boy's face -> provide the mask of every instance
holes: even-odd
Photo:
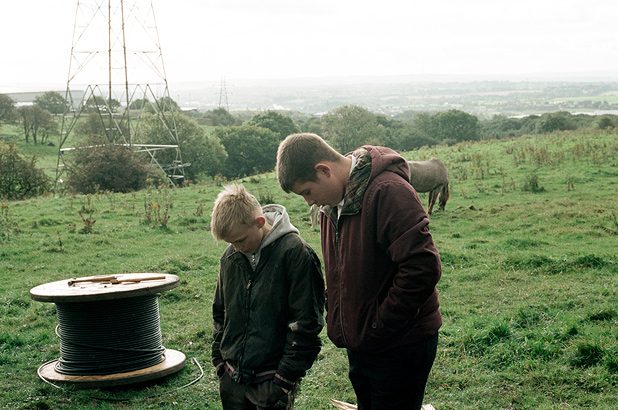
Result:
[[[232,245],[236,251],[246,253],[255,253],[257,250],[264,235],[263,231],[260,226],[258,219],[251,226],[243,225],[238,226],[231,231],[229,236],[224,239],[224,240]]]
[[[339,183],[331,172],[320,168],[316,174],[318,181],[298,182],[293,185],[291,191],[296,194],[302,196],[310,207],[315,204],[319,206],[327,205],[333,207],[340,203],[343,198],[344,192],[343,184]]]

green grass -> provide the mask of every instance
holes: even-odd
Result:
[[[618,399],[618,311],[618,134],[598,131],[553,134],[546,136],[462,144],[404,153],[405,158],[419,160],[435,156],[444,160],[450,170],[452,195],[445,211],[432,214],[430,227],[443,262],[443,276],[438,286],[444,320],[437,358],[427,388],[426,401],[438,409],[613,409]],[[211,307],[219,256],[226,245],[214,242],[208,230],[210,210],[221,187],[213,183],[172,190],[147,190],[131,194],[48,197],[0,204],[0,409],[118,409],[220,409],[216,378],[210,364]],[[180,275],[180,287],[163,293],[160,299],[161,324],[165,346],[185,353],[189,362],[183,370],[158,382],[129,387],[66,392],[47,385],[35,373],[41,364],[59,357],[59,343],[53,331],[57,323],[54,305],[30,300],[29,289],[40,284],[80,276],[131,272],[159,272]],[[346,353],[334,347],[323,334],[324,348],[304,382],[296,407],[300,410],[331,409],[329,398],[354,402],[354,395],[348,380]],[[281,192],[272,173],[243,179],[247,188],[259,198],[284,204],[304,237],[320,254],[319,231],[310,227],[308,208],[301,198]],[[159,395],[193,381],[199,373],[193,357],[204,367],[205,375],[199,383],[172,393]],[[100,401],[91,397],[132,398],[128,403]],[[423,205],[427,204],[427,194],[422,194]]]

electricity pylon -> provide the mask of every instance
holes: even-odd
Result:
[[[177,107],[170,98],[152,0],[78,0],[73,35],[68,77],[65,97],[68,103],[62,121],[56,177],[56,183],[60,180],[66,166],[70,166],[70,151],[92,148],[86,146],[71,148],[65,146],[79,119],[86,116],[106,135],[106,144],[118,144],[126,146],[137,152],[147,152],[150,157],[151,164],[161,169],[172,184],[182,183],[184,176],[184,169],[188,164],[183,165],[174,111]],[[143,112],[152,112],[161,123],[163,131],[155,144],[137,143],[135,139],[138,133]],[[157,158],[157,154],[168,150],[168,164]]]
[[[221,77],[221,83],[219,97],[219,107],[217,108],[223,108],[227,111],[229,112],[229,107],[227,94],[225,77]]]

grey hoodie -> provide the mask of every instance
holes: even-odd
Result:
[[[261,250],[285,234],[292,232],[299,234],[299,230],[292,225],[287,212],[284,206],[277,204],[270,204],[262,207],[262,210],[268,224],[269,224],[273,227],[262,240],[258,248],[255,253],[243,253],[248,259],[253,270],[255,271],[260,259]]]

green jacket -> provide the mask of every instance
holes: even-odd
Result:
[[[322,345],[319,335],[324,325],[323,315],[325,296],[324,282],[319,259],[315,252],[299,235],[297,230],[291,225],[284,207],[279,205],[267,205],[264,209],[265,215],[273,227],[263,240],[257,252],[257,264],[253,269],[246,255],[235,251],[231,245],[224,252],[220,260],[220,268],[213,305],[213,331],[212,358],[218,372],[227,371],[234,380],[240,383],[250,383],[270,379],[283,387],[289,388],[311,367]]]

